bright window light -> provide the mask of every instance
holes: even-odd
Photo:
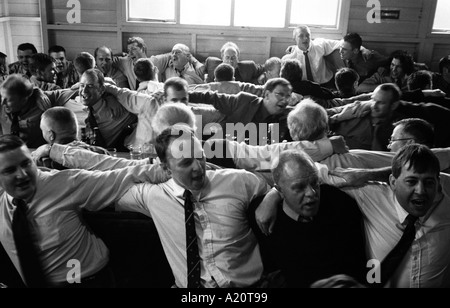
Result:
[[[292,0],[291,15],[291,25],[299,24],[329,26],[329,27],[338,28],[338,17],[340,13],[340,0]]]
[[[285,28],[286,0],[235,0],[235,26],[246,27],[276,27]]]
[[[226,26],[230,26],[231,16],[231,0],[181,0],[181,7],[180,22],[181,24],[200,25],[209,25]]]
[[[437,6],[435,16],[433,28],[433,31],[439,32],[446,31],[450,31],[450,21],[449,17],[450,13],[450,1],[448,0],[438,0],[437,2]]]
[[[130,20],[137,19],[143,19],[159,21],[175,21],[175,0],[128,0],[129,6],[129,13],[128,15]]]

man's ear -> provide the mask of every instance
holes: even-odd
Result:
[[[389,183],[392,190],[396,189],[395,188],[397,179],[391,174],[389,177]]]
[[[49,140],[53,142],[56,138],[56,133],[52,130],[50,130],[49,133]]]
[[[401,102],[399,101],[401,100],[394,102],[391,107],[391,110],[396,110],[399,106]]]
[[[265,90],[264,94],[264,98],[267,99],[268,99],[268,97],[271,92],[269,90]]]
[[[167,163],[161,163],[161,166],[165,172],[166,171],[170,176],[171,174],[171,169],[170,171],[169,167]]]
[[[284,196],[281,186],[280,186],[277,184],[275,184],[274,187],[278,192],[282,199],[284,199],[285,196]]]

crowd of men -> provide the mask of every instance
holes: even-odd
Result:
[[[450,167],[450,55],[440,60],[440,72],[431,72],[405,51],[397,51],[388,56],[365,48],[359,34],[349,33],[342,40],[312,39],[309,26],[298,26],[292,35],[296,45],[288,47],[284,56],[270,58],[263,64],[240,59],[241,51],[235,43],[229,41],[220,50],[221,58],[212,57],[200,62],[185,44],[175,44],[170,53],[150,56],[143,38],[133,37],[127,41],[127,56],[117,55],[108,46],[98,46],[93,54],[82,52],[69,62],[64,47],[52,46],[46,55],[27,42],[18,46],[18,61],[6,67],[4,53],[0,55],[0,284],[12,287],[73,287],[67,280],[66,262],[75,258],[82,263],[81,287],[114,287],[114,274],[110,269],[108,248],[82,221],[80,210],[99,211],[110,204],[118,210],[142,213],[153,219],[174,278],[173,285],[180,288],[253,288],[354,286],[363,287],[450,287],[450,176],[445,173]],[[109,155],[111,150],[126,151],[139,148],[158,156],[157,161],[120,159]],[[332,54],[340,56],[339,66],[329,64]]]

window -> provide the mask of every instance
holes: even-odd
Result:
[[[169,21],[175,21],[175,0],[128,0],[128,15],[130,21],[145,21],[143,20],[152,21],[166,22]]]
[[[175,24],[187,25],[242,27],[279,28],[291,27],[300,24],[305,24],[334,29],[339,29],[344,2],[350,2],[346,0],[229,0],[128,0],[128,21],[171,22]]]
[[[231,8],[232,0],[180,0],[181,4],[180,15],[180,24],[195,25],[208,25],[229,26],[231,18]],[[208,14],[208,12],[220,12],[220,14]]]
[[[339,23],[339,17],[341,1],[329,0],[316,0],[312,1],[302,0],[293,0],[292,2],[290,22],[291,25],[299,24],[316,25],[329,27],[333,27],[337,28]],[[326,10],[316,9],[318,8],[327,8]]]
[[[434,22],[433,27],[433,32],[435,33],[450,32],[450,21],[449,17],[450,13],[450,9],[449,0],[437,0],[437,4],[436,9]]]

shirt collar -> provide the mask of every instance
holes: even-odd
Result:
[[[139,87],[137,91],[137,92],[146,90],[148,86],[149,82],[148,81],[144,81],[139,83]]]
[[[290,218],[297,222],[298,220],[299,222],[300,215],[294,211],[284,202],[283,203],[283,210],[286,215]],[[313,218],[308,218],[310,219],[305,219],[305,223],[313,221]]]

